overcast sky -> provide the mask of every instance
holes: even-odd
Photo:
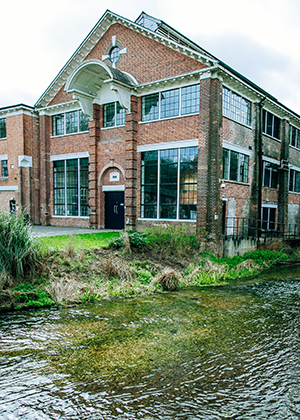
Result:
[[[162,20],[247,77],[274,96],[281,102],[300,115],[300,0],[215,0],[211,2],[204,0],[111,0],[106,2],[102,0],[13,0],[2,0],[0,33],[2,57],[0,69],[0,107],[22,103],[33,105],[38,99],[99,19],[107,9],[129,19],[134,21],[142,11]]]

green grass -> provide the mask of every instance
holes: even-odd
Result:
[[[78,250],[85,249],[87,250],[101,248],[109,246],[109,241],[116,237],[120,236],[119,232],[97,232],[99,233],[79,234],[70,236],[70,235],[55,236],[49,237],[43,237],[38,239],[38,242],[41,248],[42,252],[48,252],[50,247],[57,251],[68,248],[71,240],[74,250]]]

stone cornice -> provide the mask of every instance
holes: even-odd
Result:
[[[8,117],[12,116],[21,115],[26,115],[34,117],[38,117],[38,115],[35,111],[34,109],[29,106],[28,106],[21,104],[22,105],[17,105],[0,109],[0,118]]]

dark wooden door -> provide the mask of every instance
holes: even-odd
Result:
[[[124,192],[116,192],[105,192],[105,228],[108,229],[118,229],[116,230],[124,229]]]

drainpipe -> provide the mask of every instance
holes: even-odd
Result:
[[[262,139],[263,125],[263,108],[266,97],[265,97],[258,103],[259,109],[259,127],[258,148],[258,199],[257,203],[258,211],[258,220],[261,220],[262,210],[262,184],[263,178],[262,180],[263,170],[263,159],[262,161],[263,151],[262,145],[263,141]],[[261,237],[261,225],[259,225],[257,233],[258,237]]]

